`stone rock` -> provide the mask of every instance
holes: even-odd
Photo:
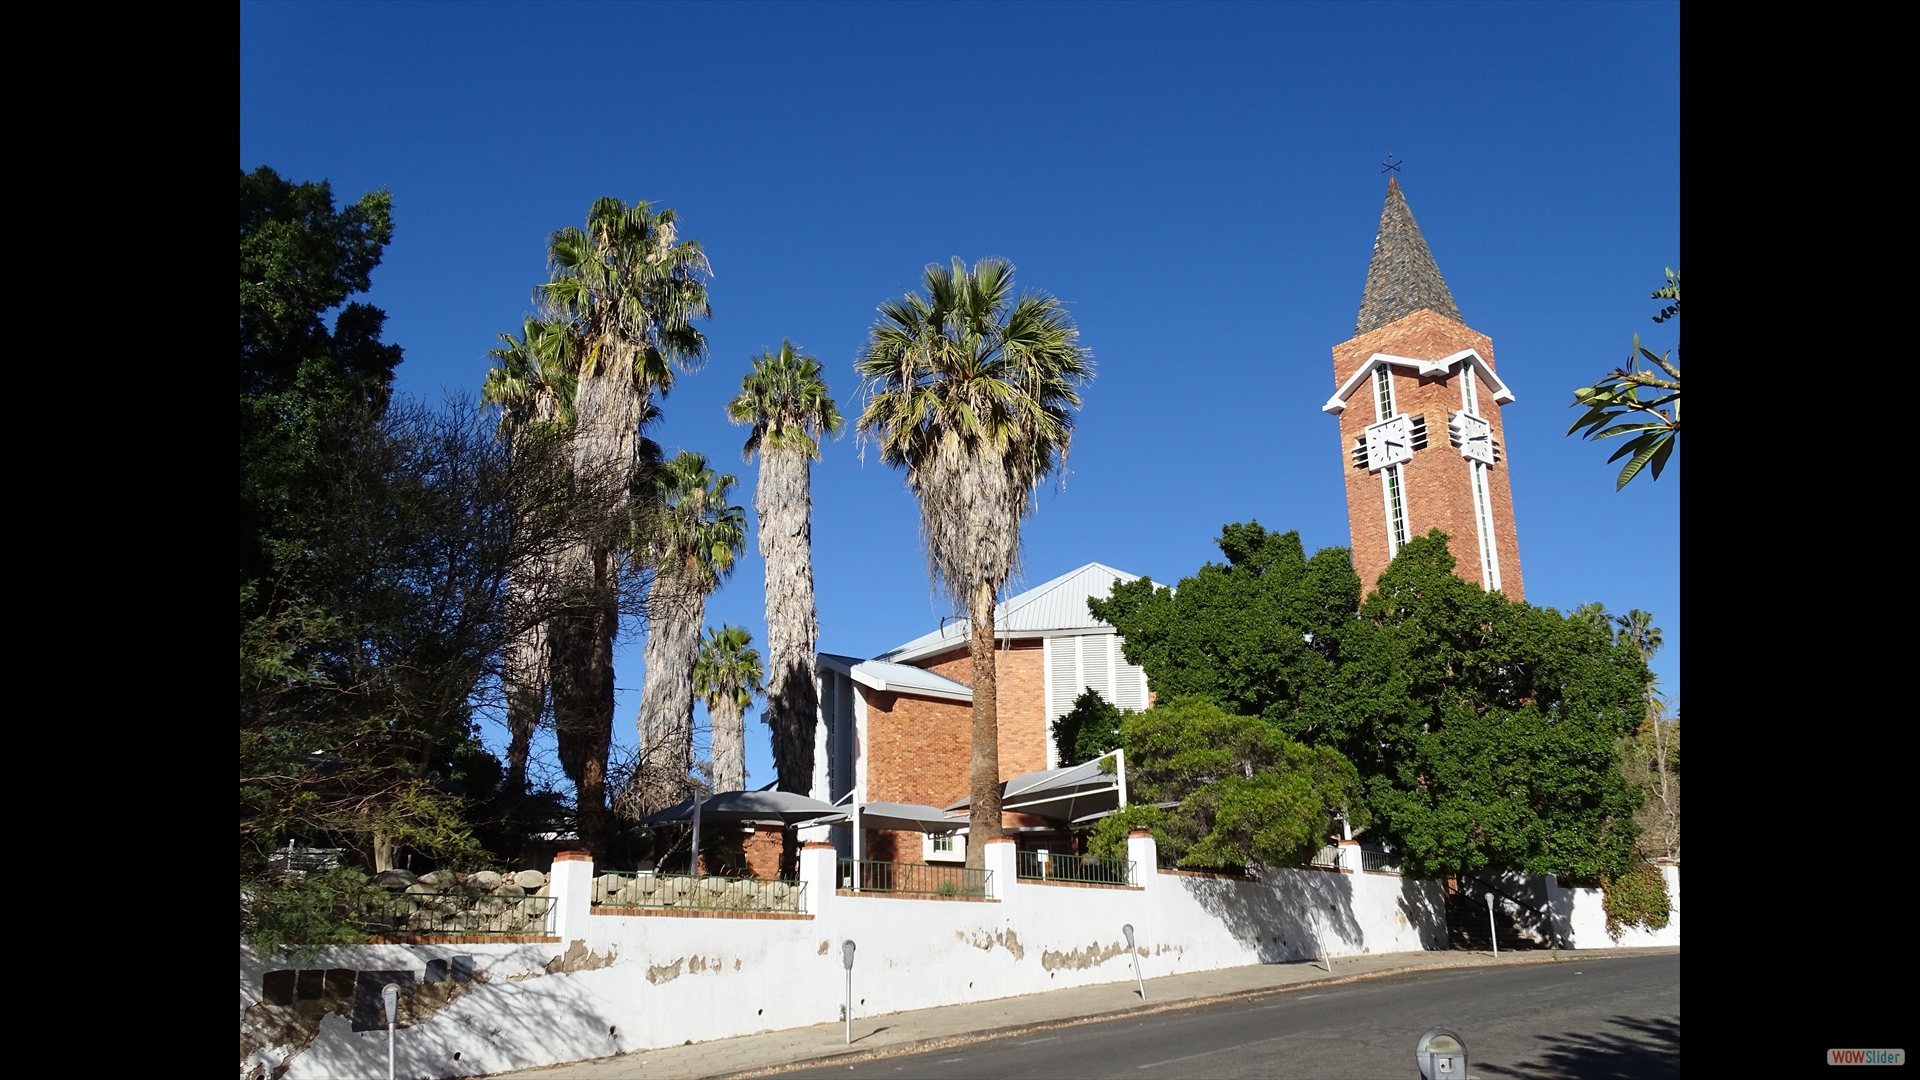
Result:
[[[422,876],[418,879],[420,883],[443,888],[457,884],[458,880],[457,876],[452,870],[436,870]]]
[[[493,895],[504,897],[521,897],[526,895],[526,890],[518,884],[510,883],[505,883],[496,887],[493,891]]]
[[[513,876],[514,883],[525,889],[538,889],[546,883],[546,875],[538,871],[529,870],[519,872]]]
[[[417,895],[433,895],[437,894],[439,890],[435,887],[423,881],[420,881],[407,887],[404,891],[408,894]]]
[[[473,889],[490,892],[498,888],[504,882],[501,874],[491,871],[481,871],[472,875],[466,880],[466,884]]]
[[[379,872],[371,880],[374,885],[391,890],[399,890],[404,889],[415,884],[418,879],[410,872],[396,869]]]

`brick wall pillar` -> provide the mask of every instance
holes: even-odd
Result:
[[[564,942],[588,939],[588,919],[590,915],[594,873],[593,855],[584,851],[562,851],[555,856],[549,877],[550,911],[549,931]]]
[[[1363,861],[1359,842],[1349,839],[1337,841],[1338,863],[1339,869],[1344,873],[1359,873],[1363,868]]]

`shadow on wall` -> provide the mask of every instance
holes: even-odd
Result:
[[[1402,877],[1401,882],[1401,895],[1396,902],[1397,908],[1410,925],[1418,928],[1422,948],[1429,950],[1445,950],[1448,942],[1448,921],[1444,893],[1439,883]]]
[[[1596,1033],[1571,1033],[1539,1037],[1544,1046],[1527,1060],[1508,1065],[1473,1061],[1474,1070],[1493,1075],[1521,1077],[1555,1076],[1584,1080],[1654,1080],[1680,1077],[1680,1024],[1677,1018],[1635,1018],[1616,1016],[1609,1023],[1609,1029]]]
[[[1190,891],[1204,911],[1220,920],[1235,939],[1252,946],[1261,963],[1278,963],[1319,958],[1323,942],[1329,950],[1341,943],[1358,946],[1363,935],[1353,912],[1353,891],[1349,874],[1259,868],[1258,883],[1223,879],[1179,877],[1172,879]]]
[[[1447,895],[1447,914],[1450,943],[1460,949],[1487,950],[1490,945],[1487,897],[1490,892],[1495,899],[1494,912],[1499,948],[1516,950],[1567,947],[1572,914],[1572,894],[1561,890],[1557,896],[1550,896],[1545,876],[1506,873],[1459,879],[1458,888]]]
[[[554,956],[544,969],[536,966],[498,979],[488,971],[505,957],[467,954],[456,945],[327,949],[311,969],[272,969],[261,975],[262,999],[242,1012],[241,1076],[249,1080],[276,1078],[304,1052],[320,1052],[336,1075],[385,1075],[387,1046],[379,988],[392,981],[401,987],[398,1028],[414,1030],[398,1039],[398,1067],[414,1076],[450,1077],[548,1064],[552,1055],[540,1056],[540,1048],[606,1047],[596,1057],[622,1052],[618,1031],[571,976],[612,962],[585,953],[584,942],[565,952],[555,943],[535,947]],[[319,967],[324,963],[343,964],[372,951],[380,956],[379,968]],[[417,970],[397,967],[403,949],[423,966]],[[588,958],[575,964],[575,952]]]

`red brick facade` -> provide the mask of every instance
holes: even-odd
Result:
[[[867,800],[947,806],[969,792],[972,737],[972,707],[968,703],[862,689],[867,705],[865,755]],[[1044,642],[1038,637],[1014,640],[1000,649],[996,658],[1000,778],[1004,780],[1047,768],[1050,733],[1045,711]],[[921,834],[871,830],[863,843],[868,859],[907,862],[923,862]],[[913,664],[971,686],[973,680],[970,653],[963,648],[918,661]],[[1006,814],[1002,820],[1007,827],[1043,823],[1025,814]]]
[[[1393,368],[1392,385],[1398,413],[1426,417],[1428,445],[1401,467],[1410,540],[1436,527],[1448,534],[1459,577],[1478,584],[1482,579],[1470,464],[1448,441],[1447,416],[1462,409],[1459,367],[1444,377],[1419,378],[1411,368]],[[1389,563],[1385,500],[1380,476],[1352,463],[1351,451],[1366,427],[1376,421],[1371,380],[1356,389],[1340,416],[1341,462],[1345,473],[1354,565],[1368,592]],[[1493,366],[1491,338],[1430,310],[1421,310],[1333,348],[1336,387],[1376,353],[1434,362],[1470,347]],[[1477,396],[1479,413],[1488,420],[1502,453],[1498,464],[1488,471],[1489,492],[1502,589],[1511,599],[1524,600],[1524,593],[1500,407],[1491,390],[1481,379]]]

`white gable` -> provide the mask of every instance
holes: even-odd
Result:
[[[1133,581],[1138,577],[1098,563],[1090,563],[1007,599],[995,607],[995,627],[997,636],[1003,639],[1012,636],[1042,636],[1079,631],[1111,630],[1109,625],[1095,618],[1087,608],[1087,598],[1108,596],[1114,583]],[[947,622],[942,628],[879,655],[873,659],[905,663],[966,644],[970,628],[965,618]]]

